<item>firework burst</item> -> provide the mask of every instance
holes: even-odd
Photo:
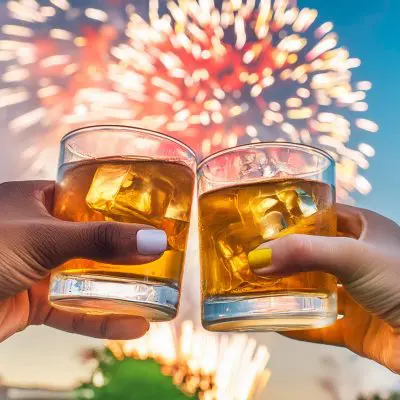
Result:
[[[180,388],[184,393],[202,400],[246,400],[258,398],[267,384],[270,377],[271,372],[266,368],[270,357],[268,350],[265,346],[257,346],[256,340],[244,335],[229,336],[225,335],[218,335],[194,328],[192,321],[184,321],[179,333],[172,324],[153,324],[148,334],[142,338],[130,341],[117,341],[109,342],[107,346],[119,360],[129,357],[140,360],[151,359],[155,360],[161,365],[163,374],[172,376],[174,384]],[[102,377],[95,377],[103,381]]]
[[[330,22],[317,24],[317,11],[306,8],[300,9],[289,0],[247,0],[199,0],[149,1],[149,12],[146,18],[131,5],[125,7],[124,22],[120,25],[111,9],[75,8],[66,0],[52,0],[44,5],[34,0],[14,0],[7,3],[8,9],[15,21],[2,27],[5,39],[0,41],[0,59],[7,63],[2,79],[4,85],[1,107],[17,107],[25,112],[9,119],[9,132],[21,133],[41,130],[34,145],[28,147],[24,155],[36,158],[34,166],[38,171],[46,165],[61,135],[71,128],[91,123],[120,122],[161,130],[186,142],[202,155],[241,143],[269,140],[279,140],[309,144],[323,148],[332,154],[338,163],[338,196],[344,201],[354,189],[366,195],[372,187],[359,171],[367,168],[375,150],[366,143],[358,143],[355,148],[348,145],[351,133],[376,132],[379,128],[373,121],[357,116],[367,111],[366,92],[372,87],[370,82],[352,82],[352,71],[361,61],[351,57],[346,49],[338,46],[338,39]]]

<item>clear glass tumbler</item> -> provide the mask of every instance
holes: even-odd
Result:
[[[179,302],[181,279],[188,234],[191,208],[195,179],[196,157],[190,148],[178,141],[162,134],[141,129],[121,126],[94,126],[80,129],[67,134],[62,140],[53,215],[62,220],[79,222],[106,221],[147,224],[166,231],[168,239],[168,248],[159,260],[143,265],[113,265],[82,259],[71,260],[60,267],[52,274],[49,299],[55,307],[76,312],[132,314],[141,315],[153,321],[169,320],[176,316]]]
[[[258,143],[222,151],[207,158],[198,167],[200,251],[202,276],[202,318],[205,329],[217,331],[254,331],[307,329],[331,325],[337,318],[337,282],[335,277],[321,272],[309,272],[282,278],[254,275],[249,263],[249,254],[267,247],[267,242],[292,233],[327,236],[336,236],[335,183],[335,162],[327,153],[312,147],[288,143]]]

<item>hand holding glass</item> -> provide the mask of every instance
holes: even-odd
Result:
[[[167,234],[168,246],[161,258],[153,262],[141,265],[111,265],[82,259],[69,261],[58,269],[52,276],[49,299],[55,307],[76,312],[134,314],[143,316],[153,321],[169,320],[176,316],[179,302],[182,272],[188,234],[191,206],[194,186],[196,157],[188,147],[173,139],[161,134],[140,129],[118,126],[99,126],[80,129],[65,136],[61,143],[61,152],[54,206],[54,215],[59,219],[78,222],[103,221],[144,224],[163,230]]]
[[[293,233],[327,236],[334,236],[336,232],[334,161],[327,153],[307,146],[283,143],[259,143],[240,147],[224,151],[211,156],[202,162],[198,168],[200,249],[202,273],[203,324],[208,330],[223,331],[247,331],[307,329],[329,325],[337,319],[336,278],[323,272],[308,272],[289,277],[279,278],[275,276],[263,277],[254,274],[249,261],[250,256],[255,263],[266,257],[257,257],[257,252],[267,251],[268,241]]]

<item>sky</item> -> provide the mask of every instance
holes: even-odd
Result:
[[[359,142],[366,142],[372,144],[377,152],[375,158],[370,160],[370,169],[363,174],[371,181],[373,188],[372,193],[367,196],[355,195],[358,206],[374,210],[400,222],[400,209],[396,203],[396,196],[400,194],[400,189],[396,181],[396,174],[400,169],[400,159],[396,156],[400,145],[398,110],[400,111],[400,82],[397,78],[397,73],[400,69],[400,47],[397,41],[400,10],[400,2],[396,0],[324,0],[298,0],[298,6],[316,8],[319,13],[319,21],[332,21],[335,26],[335,30],[339,35],[340,45],[348,48],[352,57],[359,57],[362,61],[362,65],[354,71],[354,81],[361,80],[372,80],[373,88],[368,94],[368,102],[370,107],[366,117],[376,121],[381,127],[379,133],[363,133],[358,136],[353,135],[353,140]],[[9,153],[6,149],[16,149],[19,144],[8,135],[0,135],[0,146],[3,160],[0,175],[1,180],[14,178],[12,164]],[[5,0],[0,0],[0,23],[4,23],[7,14],[5,8]],[[0,119],[4,118],[6,112],[3,108],[0,112]],[[89,0],[85,4],[92,4],[94,0]]]
[[[353,139],[372,144],[376,150],[376,156],[370,162],[370,169],[365,172],[365,176],[372,182],[373,190],[369,196],[356,196],[357,205],[374,210],[391,218],[400,223],[400,210],[396,199],[400,194],[399,179],[397,175],[400,171],[400,159],[398,155],[400,147],[400,125],[399,121],[400,107],[400,81],[397,76],[400,66],[400,49],[397,41],[400,11],[400,0],[298,0],[299,7],[310,7],[318,9],[320,21],[332,21],[340,38],[340,45],[347,47],[352,56],[360,58],[363,62],[360,68],[354,71],[355,80],[371,80],[374,85],[368,96],[369,110],[367,117],[377,122],[381,127],[379,134],[365,133]],[[0,373],[10,379],[25,377],[31,382],[46,378],[52,382],[64,383],[76,372],[81,373],[79,361],[76,355],[81,346],[89,346],[92,342],[86,339],[40,328],[35,328],[15,337],[0,347]],[[273,378],[269,390],[272,398],[279,398],[273,393],[282,393],[283,389],[291,391],[285,398],[326,398],[312,395],[318,388],[311,387],[315,377],[321,375],[319,359],[329,354],[341,358],[339,372],[347,377],[349,390],[354,386],[354,372],[358,373],[363,383],[365,390],[378,387],[378,382],[383,381],[382,376],[390,376],[382,369],[378,371],[371,363],[360,365],[349,364],[349,354],[337,350],[285,341],[276,335],[264,338],[272,353],[272,362]],[[4,133],[0,135],[0,181],[14,176],[14,168],[11,148],[18,148],[18,139]],[[6,20],[5,0],[0,0],[0,25]],[[5,116],[0,112],[0,120]],[[72,373],[65,374],[66,369]]]
[[[372,209],[400,223],[400,211],[396,199],[400,194],[400,188],[398,175],[400,171],[400,159],[399,155],[400,143],[400,124],[399,120],[400,108],[400,81],[397,76],[400,69],[400,46],[398,40],[398,34],[400,10],[400,2],[396,0],[381,0],[377,1],[367,0],[299,0],[299,6],[318,8],[320,20],[331,20],[335,25],[335,30],[339,36],[341,45],[349,48],[351,56],[358,57],[362,60],[362,66],[355,71],[356,80],[372,80],[373,88],[369,93],[367,98],[369,105],[368,118],[376,121],[381,127],[379,133],[371,134],[363,133],[363,140],[375,147],[377,155],[371,160],[370,167],[365,174],[372,184],[374,190],[367,196],[356,196],[357,206]]]

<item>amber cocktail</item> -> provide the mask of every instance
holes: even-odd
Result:
[[[223,152],[208,158],[199,166],[199,220],[201,251],[203,314],[203,325],[210,330],[280,330],[303,329],[328,325],[336,319],[336,278],[323,272],[310,272],[282,278],[255,275],[249,261],[250,255],[269,246],[267,242],[292,233],[312,235],[332,236],[336,234],[335,192],[334,185],[334,162],[328,155],[318,150],[305,146],[289,144],[266,143],[245,146]]]
[[[175,316],[178,308],[181,279],[188,233],[195,176],[195,157],[189,148],[167,136],[134,128],[106,126],[86,128],[68,135],[63,139],[54,206],[54,215],[59,219],[78,222],[101,221],[146,224],[164,230],[168,238],[168,248],[159,260],[144,265],[113,265],[81,259],[72,260],[60,267],[52,276],[50,300],[56,307],[78,312],[107,313],[124,313],[142,315],[152,320],[168,320]]]

